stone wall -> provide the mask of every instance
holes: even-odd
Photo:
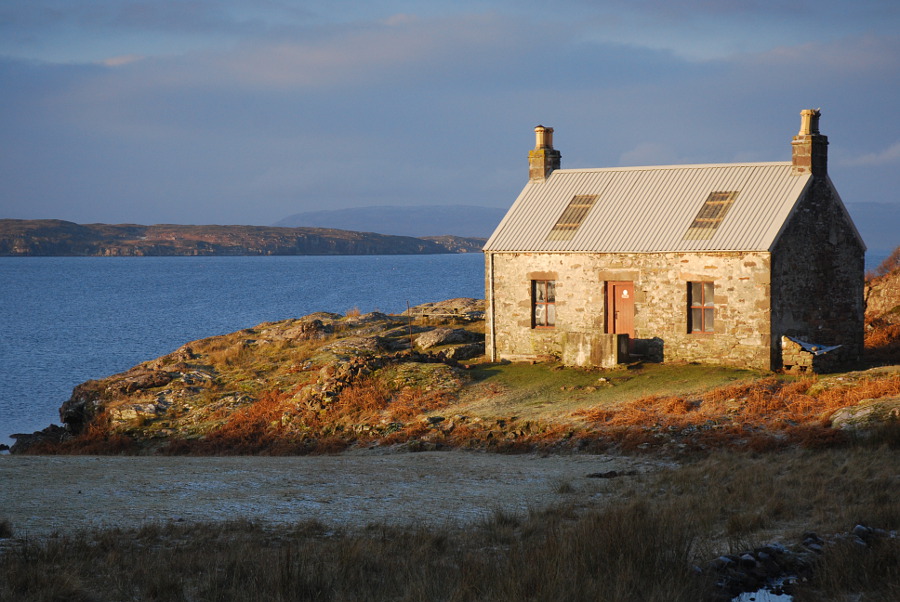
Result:
[[[821,373],[834,371],[839,364],[836,360],[837,356],[834,351],[817,355],[812,351],[805,350],[801,345],[785,336],[781,336],[781,350],[782,366],[786,372],[795,373]]]
[[[634,325],[638,348],[661,349],[664,361],[683,360],[769,369],[770,365],[770,259],[768,253],[751,252],[733,253],[655,253],[633,254],[529,253],[486,253],[486,286],[489,308],[486,327],[489,358],[514,360],[553,355],[574,364],[573,358],[585,357],[585,353],[566,347],[575,342],[583,347],[585,340],[607,331],[605,284],[611,281],[630,281],[634,283],[635,320]],[[688,332],[688,284],[692,281],[713,281],[715,285],[715,333],[693,334]],[[549,329],[532,329],[530,281],[537,279],[556,280],[556,327]]]
[[[803,340],[825,346],[842,345],[835,353],[835,366],[845,365],[859,360],[863,349],[864,325],[864,251],[828,179],[817,178],[801,200],[773,250],[772,277],[773,299],[772,303],[773,367],[781,367],[780,337],[784,335],[797,337]]]

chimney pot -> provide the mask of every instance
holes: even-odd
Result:
[[[819,118],[821,114],[821,109],[807,109],[802,111],[801,112],[801,126],[798,135],[802,136],[806,135],[819,134]]]
[[[553,136],[554,128],[546,127],[542,125],[537,125],[534,130],[536,135],[536,149],[553,149]]]

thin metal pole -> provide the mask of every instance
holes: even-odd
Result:
[[[410,347],[411,351],[413,348],[413,344],[411,324],[411,311],[408,298],[406,301],[407,307],[408,329],[408,334]]]

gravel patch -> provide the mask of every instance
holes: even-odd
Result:
[[[102,526],[135,527],[145,523],[176,521],[221,521],[242,518],[277,524],[316,520],[330,526],[359,527],[374,523],[401,524],[463,525],[479,521],[497,511],[519,514],[560,504],[598,505],[621,489],[627,478],[597,479],[586,475],[614,471],[642,474],[663,468],[663,461],[602,455],[541,456],[537,455],[507,455],[454,451],[411,453],[348,453],[335,456],[275,457],[146,457],[0,456],[0,520],[9,519],[16,536],[42,537]]]

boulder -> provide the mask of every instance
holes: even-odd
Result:
[[[831,415],[830,420],[833,427],[847,430],[868,429],[890,421],[900,421],[900,396],[863,400],[855,405],[839,409]]]
[[[392,319],[387,315],[381,312],[375,311],[355,316],[347,316],[344,320],[347,327],[354,328],[363,325],[374,323],[392,322]]]
[[[444,352],[445,356],[448,360],[460,361],[469,359],[484,355],[485,351],[485,345],[482,341],[477,343],[472,343],[451,347]]]
[[[306,319],[299,320],[283,331],[274,336],[272,340],[284,340],[288,339],[302,341],[323,339],[335,331],[332,323],[326,323],[319,319]]]
[[[436,328],[432,330],[421,334],[415,339],[416,345],[423,350],[438,346],[471,342],[477,340],[481,336],[477,334],[464,329],[450,328]]]
[[[386,344],[385,340],[377,336],[369,336],[365,337],[355,336],[351,336],[337,340],[320,348],[320,352],[340,353],[353,355],[368,354],[374,354],[389,349],[390,345]]]

